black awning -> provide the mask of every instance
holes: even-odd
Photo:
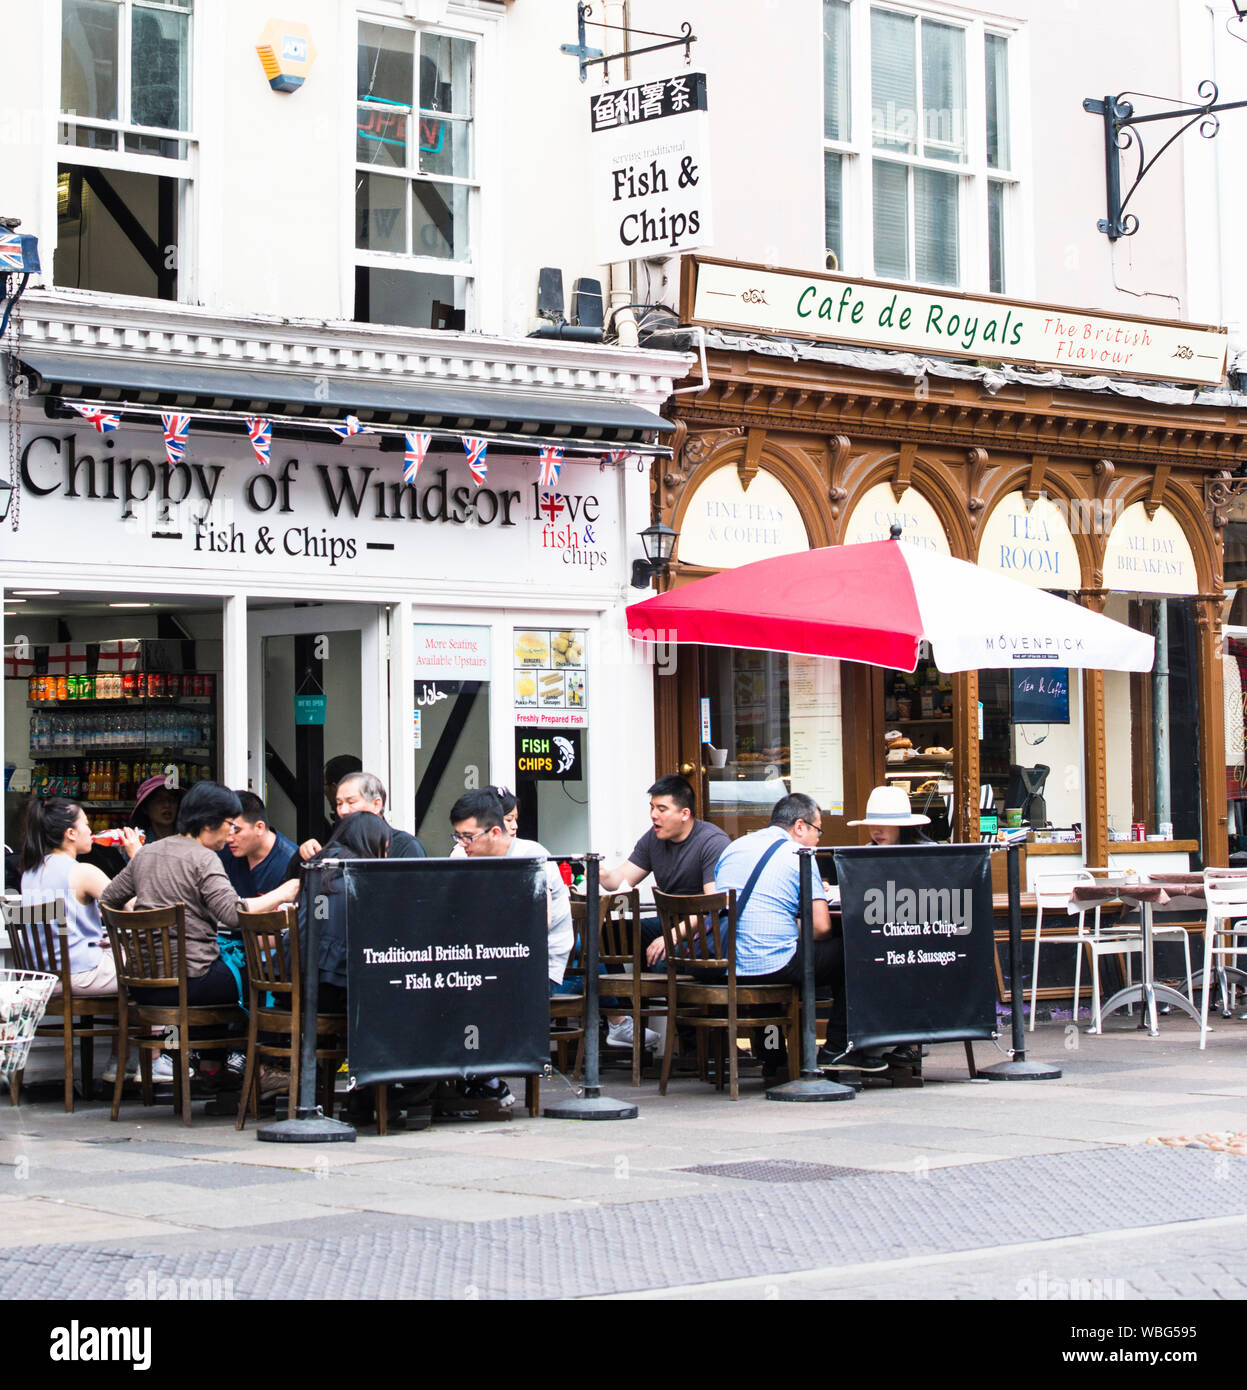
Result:
[[[29,350],[20,353],[21,370],[30,378],[30,393],[44,397],[206,413],[226,418],[256,415],[275,417],[296,426],[339,421],[348,413],[371,425],[498,438],[526,438],[571,443],[635,445],[674,431],[673,424],[653,412],[625,401],[588,392],[569,394],[431,382],[390,381],[382,373],[367,381],[347,380],[311,370],[299,373],[153,362],[143,358],[102,358]]]

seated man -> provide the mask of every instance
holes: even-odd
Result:
[[[800,986],[804,970],[799,927],[799,846],[816,847],[823,827],[818,804],[808,795],[794,792],[775,803],[768,828],[751,833],[731,843],[716,864],[715,877],[720,891],[734,889],[737,894],[736,957],[738,978],[753,984],[791,983]],[[826,892],[816,871],[812,873],[815,982],[834,989],[834,1003],[827,1027],[827,1045],[819,1054],[819,1065],[827,1070],[885,1072],[888,1063],[881,1058],[846,1050],[843,941],[833,937]],[[787,1067],[787,1056],[782,1034],[777,1034],[778,1046],[764,1057],[764,1077],[776,1076]],[[760,863],[761,867],[742,909],[739,901]]]
[[[660,778],[649,788],[651,828],[638,840],[628,859],[614,869],[602,869],[599,880],[603,891],[622,891],[636,886],[652,872],[659,892],[675,895],[694,895],[716,891],[715,865],[731,841],[721,828],[695,818],[695,794],[690,783],[682,776],[672,775]],[[665,956],[662,936],[656,918],[642,923],[647,963],[653,966]]]
[[[355,772],[343,776],[337,785],[335,796],[338,819],[357,811],[366,810],[383,817],[387,794],[384,785],[378,777],[366,772]],[[388,858],[416,858],[427,857],[424,847],[414,835],[391,826],[391,837]],[[301,864],[320,852],[322,844],[312,837],[302,843],[290,861],[287,871],[288,877],[298,877]]]
[[[494,789],[480,789],[467,792],[453,804],[450,815],[455,840],[469,858],[494,857],[543,858],[547,888],[547,920],[548,992],[552,996],[562,979],[574,940],[574,932],[568,888],[545,848],[537,842],[511,836],[505,824],[502,804]],[[467,1094],[471,1099],[475,1093],[505,1109],[513,1105],[514,1099],[506,1083],[495,1077],[471,1079]]]
[[[242,810],[233,820],[227,847],[218,854],[226,873],[239,897],[260,896],[285,881],[289,876],[286,871],[296,848],[292,841],[271,827],[268,822],[265,804],[259,796],[248,790],[239,790],[237,794]]]

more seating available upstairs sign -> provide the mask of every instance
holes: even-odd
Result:
[[[826,274],[781,270],[698,257],[694,262],[692,321],[829,342],[1058,369],[1073,373],[1151,378],[1207,385],[1221,384],[1226,376],[1227,331],[1169,320],[1133,318],[1059,306],[920,289]]]
[[[605,265],[712,245],[706,74],[686,72],[672,77],[606,90],[590,98],[591,178],[598,258]]]

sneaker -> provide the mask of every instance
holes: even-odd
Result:
[[[226,1065],[229,1072],[241,1078],[245,1070],[246,1054],[240,1051],[233,1051],[228,1054]]]
[[[819,1068],[824,1071],[857,1071],[867,1073],[875,1073],[887,1071],[889,1063],[883,1057],[870,1055],[856,1050],[837,1053],[825,1046],[819,1050],[817,1061]]]
[[[609,1025],[605,1045],[612,1047],[632,1049],[634,1042],[634,1024],[632,1015],[628,1015]],[[646,1027],[644,1031],[644,1049],[651,1051],[656,1050],[660,1041],[658,1033]]]
[[[921,1047],[914,1045],[899,1045],[884,1053],[884,1060],[893,1065],[912,1066],[920,1065],[921,1059]]]
[[[492,1106],[500,1110],[509,1110],[515,1106],[516,1100],[508,1085],[500,1079],[495,1077],[484,1081],[468,1083],[465,1094],[469,1100],[477,1100],[488,1106]]]
[[[290,1073],[265,1063],[261,1063],[259,1071],[259,1088],[261,1096],[269,1096],[288,1091],[291,1084],[291,1078]]]
[[[109,1057],[102,1074],[102,1081],[109,1084],[115,1083],[117,1072],[118,1059],[115,1053]],[[125,1074],[127,1079],[132,1079],[136,1076],[138,1068],[137,1058],[132,1055],[128,1057]]]
[[[153,1083],[172,1083],[174,1079],[174,1068],[172,1059],[165,1053],[161,1053],[153,1059],[151,1071]]]

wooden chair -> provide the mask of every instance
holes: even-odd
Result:
[[[572,1044],[576,1046],[573,1074],[581,1073],[584,1058],[586,1002],[584,990],[584,928],[586,916],[586,905],[583,900],[573,900],[571,906],[574,940],[564,972],[564,983],[579,984],[578,992],[551,995],[549,999],[550,1034],[551,1049],[555,1055],[555,1063],[559,1072],[568,1073],[568,1059]]]
[[[600,957],[608,972],[599,979],[600,994],[617,1002],[610,1012],[630,1014],[633,1023],[632,1085],[640,1086],[645,1054],[644,1042],[645,1020],[652,1015],[668,1015],[668,989],[666,972],[649,971],[645,960],[642,934],[639,891],[635,890],[602,895],[600,899],[601,933]]]
[[[266,913],[238,912],[238,924],[247,965],[249,1007],[246,1064],[235,1129],[244,1129],[248,1104],[254,1117],[259,1115],[259,1064],[262,1057],[278,1059],[290,1073],[288,1116],[295,1119],[299,1084],[299,1039],[303,1009],[301,948],[296,908],[288,904]],[[316,1061],[321,1070],[321,1104],[325,1114],[332,1118],[335,1070],[346,1057],[347,1018],[345,1014],[316,1014]],[[381,1095],[378,1114],[385,1115],[386,1097]],[[275,1003],[265,1003],[267,994],[274,996]]]
[[[116,993],[98,996],[74,996],[70,976],[68,952],[60,949],[67,932],[66,911],[63,898],[53,903],[30,905],[5,903],[5,919],[16,969],[54,974],[59,977],[61,993],[50,998],[42,1021],[36,1030],[35,1037],[61,1037],[64,1051],[64,1103],[67,1114],[74,1110],[74,1040],[80,1041],[82,1092],[85,1099],[91,1095],[93,1072],[93,1045],[96,1037],[116,1039],[118,1032],[119,999]],[[10,1104],[18,1104],[23,1073],[18,1071],[10,1079]],[[99,1019],[110,1020],[110,1027],[95,1026]]]
[[[716,1088],[722,1091],[725,1069],[729,1074],[731,1100],[739,1099],[738,1038],[741,1030],[779,1026],[785,1030],[790,1079],[799,1077],[798,989],[788,984],[749,985],[738,981],[736,973],[736,890],[706,895],[673,896],[653,891],[667,954],[667,986],[671,1002],[659,1094],[665,1095],[670,1073],[675,1035],[681,1024],[696,1030],[699,1062],[704,1062],[707,1033],[722,1043],[715,1078]],[[751,1011],[742,1017],[742,1007]]]
[[[236,1005],[188,1005],[187,998],[184,903],[168,907],[130,911],[101,908],[102,916],[112,938],[117,960],[120,1010],[117,1074],[110,1118],[115,1121],[119,1115],[129,1045],[132,1041],[138,1045],[143,1105],[153,1105],[151,1063],[154,1052],[169,1051],[174,1059],[174,1107],[187,1127],[192,1119],[189,1069],[190,1029],[208,1029],[211,1035],[195,1038],[195,1046],[206,1049],[230,1049],[238,1047],[238,1033],[229,1031],[232,1025],[246,1024],[246,1014]],[[177,988],[177,1005],[158,1005],[139,1002],[133,996],[134,990]],[[174,1031],[175,1042],[168,1043],[164,1030]],[[161,1036],[151,1036],[152,1027],[161,1030]]]

